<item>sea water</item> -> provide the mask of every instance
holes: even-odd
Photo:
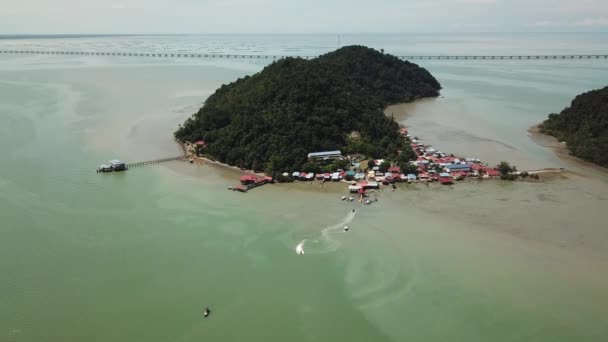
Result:
[[[608,189],[604,174],[560,158],[531,139],[526,129],[566,106],[577,93],[606,85],[608,65],[605,60],[541,61],[418,61],[443,84],[442,97],[408,106],[397,118],[415,134],[443,151],[481,158],[492,163],[507,159],[522,168],[564,167],[575,172],[567,178],[538,183],[504,182],[458,183],[451,187],[417,185],[401,186],[394,192],[381,192],[371,207],[341,200],[343,187],[317,184],[268,185],[243,194],[225,190],[238,182],[238,173],[217,167],[174,162],[111,174],[95,174],[96,165],[114,158],[135,161],[180,155],[181,151],[171,134],[219,86],[262,69],[267,61],[78,56],[0,55],[0,320],[0,341],[197,341],[203,339],[229,341],[405,341],[598,341],[607,335],[608,299],[608,234],[603,213],[608,205]],[[214,36],[166,36],[0,39],[0,50],[11,49],[316,55],[337,48],[336,35],[222,35]],[[342,35],[341,44],[364,44],[396,54],[472,54],[599,53],[608,40],[607,34],[579,34],[413,35]],[[295,246],[305,239],[305,255],[294,253]],[[204,320],[202,308],[211,307],[213,315]],[[347,218],[349,230],[346,234],[340,227]]]

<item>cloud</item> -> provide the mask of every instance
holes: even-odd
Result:
[[[176,33],[191,32],[195,33],[288,32],[387,32],[506,31],[542,31],[571,30],[608,31],[608,0],[381,0],[377,1],[359,0],[148,0],[22,0],[16,1],[0,0],[7,3],[0,12],[0,25],[5,33],[45,32],[50,33],[132,33]]]
[[[538,27],[543,27],[554,26],[555,24],[555,22],[548,20],[540,20],[542,21],[537,21],[531,26]]]
[[[582,20],[575,23],[575,26],[584,26],[588,27],[595,26],[608,26],[608,17],[601,17],[597,18],[587,18]]]

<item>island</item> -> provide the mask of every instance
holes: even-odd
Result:
[[[575,97],[570,106],[566,108],[559,114],[554,113],[549,115],[548,119],[539,125],[540,132],[546,134],[556,137],[560,142],[564,142],[572,155],[603,167],[608,167],[608,86],[604,88],[590,91],[582,94]]]
[[[362,46],[347,46],[313,59],[287,58],[276,61],[254,75],[241,78],[230,84],[222,86],[207,99],[203,107],[178,128],[174,135],[180,142],[197,142],[197,152],[224,164],[266,173],[275,177],[287,171],[305,171],[309,172],[336,171],[345,161],[342,155],[359,155],[374,159],[381,158],[405,163],[416,158],[416,154],[400,132],[397,122],[382,111],[391,104],[410,102],[421,98],[438,96],[441,87],[438,81],[424,68],[386,53]]]

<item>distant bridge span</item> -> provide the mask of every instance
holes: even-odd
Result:
[[[21,55],[66,55],[91,56],[141,57],[156,58],[178,58],[201,59],[261,59],[276,60],[290,57],[297,58],[311,59],[319,56],[303,55],[249,55],[227,54],[178,53],[151,53],[129,52],[112,52],[90,51],[65,51],[43,50],[0,50],[0,55],[4,54]],[[608,54],[570,54],[566,55],[399,55],[397,57],[403,60],[569,60],[592,59],[608,59]]]

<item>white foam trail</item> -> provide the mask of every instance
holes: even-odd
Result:
[[[341,229],[346,225],[350,223],[354,218],[356,214],[356,211],[351,211],[341,222],[335,225],[324,228],[321,233],[322,233],[322,237],[326,240],[330,240],[329,234],[332,230]]]
[[[321,241],[317,240],[312,241],[316,243],[322,242],[325,244],[325,248],[318,250],[317,249],[313,250],[312,254],[316,254],[333,252],[339,248],[340,244],[339,242],[332,239],[330,233],[334,230],[342,230],[344,226],[348,225],[355,217],[357,211],[351,211],[342,221],[334,225],[326,227],[321,231]],[[296,247],[296,253],[303,255],[304,253],[304,246],[308,239],[303,239]]]

